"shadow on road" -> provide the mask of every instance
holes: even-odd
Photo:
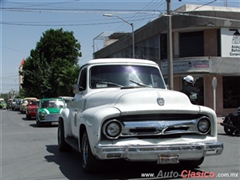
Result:
[[[193,174],[202,174],[206,172],[196,169],[187,169],[181,166],[180,164],[176,165],[156,165],[155,163],[129,162],[121,160],[108,161],[104,162],[104,166],[102,170],[96,174],[88,174],[84,173],[81,167],[81,159],[80,154],[75,151],[67,152],[69,153],[64,153],[59,151],[57,145],[47,145],[46,148],[47,151],[53,155],[45,156],[46,162],[53,162],[59,165],[60,170],[67,179],[75,180],[76,179],[86,180],[115,179],[149,179],[151,175],[151,177],[155,179],[169,179],[194,178],[192,177],[185,177]],[[184,175],[184,177],[181,176]]]
[[[22,120],[25,121],[36,121],[36,119],[28,119],[25,117],[23,117]]]
[[[29,126],[33,127],[34,128],[55,128],[59,126],[56,124],[52,125],[51,123],[46,123],[42,125],[40,126],[42,127],[37,126],[36,122],[35,124],[30,124]]]

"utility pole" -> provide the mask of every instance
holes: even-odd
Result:
[[[167,0],[167,13],[168,21],[167,25],[168,23],[167,34],[167,46],[168,62],[168,81],[169,89],[173,90],[173,66],[172,49],[172,28],[171,11],[171,0]]]

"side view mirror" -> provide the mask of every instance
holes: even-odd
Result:
[[[74,94],[78,94],[80,90],[81,91],[85,89],[83,87],[78,85],[79,84],[74,84],[73,87],[73,92]]]
[[[79,92],[79,85],[78,84],[74,84],[73,87],[73,92],[74,94],[78,94]]]

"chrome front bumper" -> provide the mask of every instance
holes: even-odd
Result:
[[[176,154],[179,156],[179,160],[197,160],[205,156],[218,155],[220,155],[223,151],[223,143],[221,142],[215,142],[211,143],[196,143],[182,144],[160,145],[128,145],[124,146],[108,145],[99,145],[95,146],[96,152],[96,156],[100,159],[125,159],[131,161],[157,161],[159,156],[159,155],[163,154],[164,155],[169,155]]]
[[[60,116],[60,114],[47,114],[44,118],[44,119],[39,118],[39,116],[37,116],[38,121],[43,123],[46,122],[58,122],[58,120]]]

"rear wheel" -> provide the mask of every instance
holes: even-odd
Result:
[[[93,173],[98,171],[99,169],[100,171],[101,163],[102,163],[101,161],[96,159],[96,157],[92,154],[88,138],[86,131],[85,131],[82,137],[81,144],[81,148],[82,164],[83,170],[87,173]]]
[[[233,129],[229,128],[224,126],[224,132],[228,135],[232,135],[234,131]],[[230,119],[228,120],[227,120],[226,124],[231,125],[233,124],[232,120]]]
[[[64,135],[64,127],[63,122],[64,121],[60,120],[58,126],[58,146],[59,150],[63,152],[68,152],[72,150],[70,149],[72,149],[70,145],[66,143]]]
[[[227,127],[224,127],[224,132],[228,135],[232,135],[234,131],[234,130],[231,129]]]

